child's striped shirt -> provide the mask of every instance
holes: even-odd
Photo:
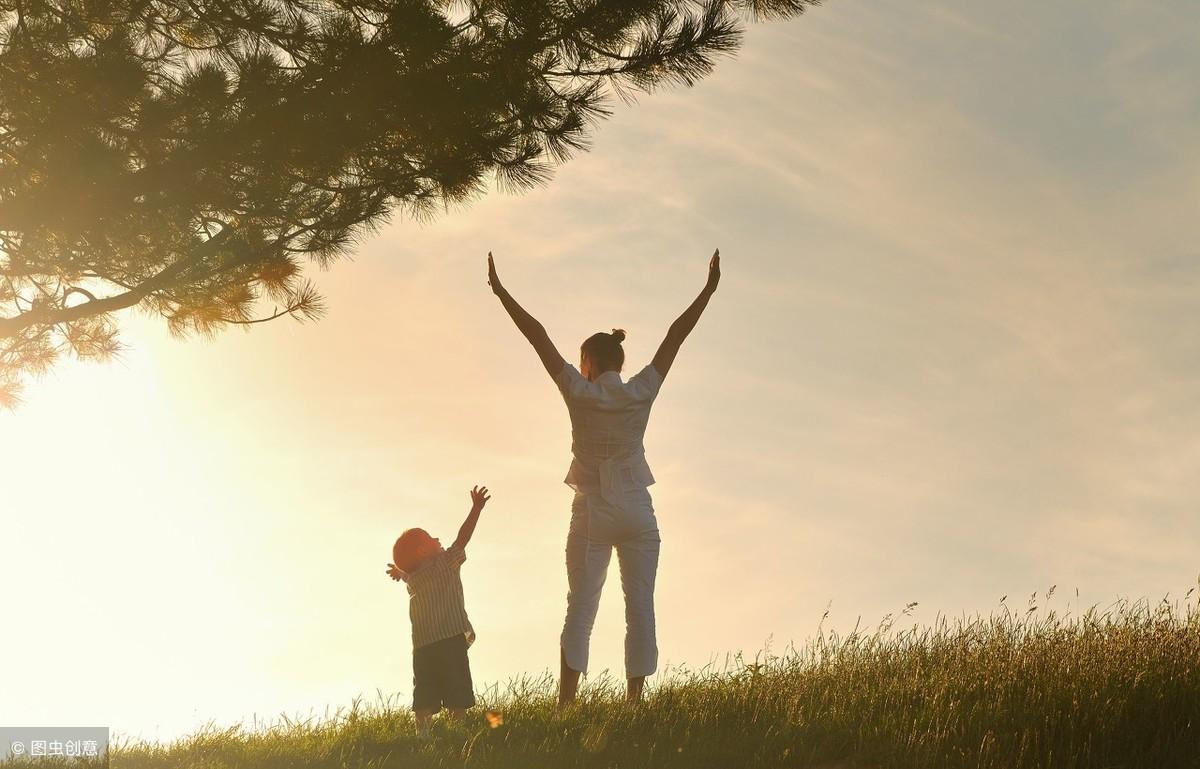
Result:
[[[459,569],[466,559],[465,548],[453,545],[445,551],[432,555],[415,571],[405,576],[410,598],[410,613],[414,649],[460,634],[465,635],[468,646],[474,641],[475,634],[465,610],[464,596]]]

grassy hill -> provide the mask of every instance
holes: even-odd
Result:
[[[553,706],[553,681],[522,679],[487,695],[465,725],[437,724],[428,743],[416,740],[410,712],[398,705],[355,706],[322,723],[283,723],[265,731],[209,730],[171,745],[126,745],[113,752],[111,764],[119,769],[162,769],[402,767],[493,767],[500,769],[551,767],[679,768],[822,767],[826,769],[980,767],[1011,769],[1030,767],[1153,768],[1200,767],[1200,615],[1190,594],[1180,603],[1123,602],[1075,616],[1038,611],[1033,605],[974,618],[938,622],[932,627],[898,628],[890,618],[872,631],[841,636],[826,631],[805,647],[750,662],[737,657],[721,670],[677,671],[658,683],[640,708],[623,704],[618,681],[593,683],[576,706],[561,712]]]

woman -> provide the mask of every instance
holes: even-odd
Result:
[[[657,660],[653,598],[660,539],[648,486],[655,482],[644,456],[643,438],[652,404],[683,342],[696,325],[720,279],[719,249],[710,260],[707,284],[697,298],[672,325],[650,364],[627,382],[622,380],[624,330],[595,334],[582,343],[579,370],[568,364],[554,346],[541,323],[526,312],[501,285],[491,253],[488,257],[488,282],[519,330],[533,346],[567,403],[572,425],[572,462],[565,482],[575,490],[566,554],[569,591],[566,617],[560,643],[560,705],[574,701],[581,673],[587,670],[589,641],[613,548],[617,551],[626,608],[625,662],[630,702],[640,700],[645,678],[656,670]]]

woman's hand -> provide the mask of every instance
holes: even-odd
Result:
[[[474,510],[481,510],[490,498],[487,487],[478,487],[474,487],[470,492]]]
[[[493,291],[497,295],[501,293],[503,289],[495,267],[492,252],[488,252],[488,283],[491,287]]]
[[[720,260],[719,249],[716,249],[710,261],[709,268],[708,279],[704,290],[709,294],[714,293],[720,280]]]
[[[706,285],[699,295],[677,320],[672,324],[652,361],[652,365],[662,377],[666,376],[683,342],[692,331],[716,289],[720,278],[720,258],[718,248],[710,259],[708,278]]]
[[[534,348],[550,376],[555,378],[561,371],[566,363],[553,344],[541,323],[526,311],[519,304],[502,285],[496,270],[493,256],[489,251],[488,258],[488,283],[504,308],[519,330]]]

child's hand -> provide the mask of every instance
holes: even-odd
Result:
[[[488,490],[486,487],[477,487],[479,486],[473,488],[470,492],[473,504],[473,509],[477,510],[481,510],[490,498]]]
[[[386,574],[396,581],[401,581],[403,577],[403,572],[393,564],[389,562]]]

